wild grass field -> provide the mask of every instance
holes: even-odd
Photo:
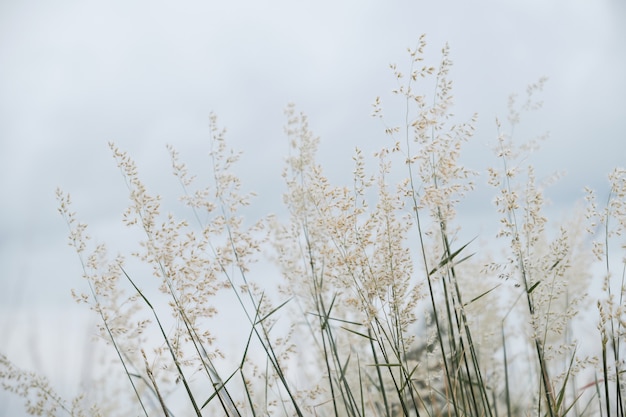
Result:
[[[4,389],[24,398],[27,411],[32,415],[111,416],[285,416],[624,416],[622,338],[624,334],[624,229],[626,225],[626,169],[607,171],[610,194],[602,196],[587,188],[587,198],[565,215],[547,219],[543,182],[538,180],[527,156],[538,149],[537,141],[514,136],[526,113],[539,110],[543,79],[529,86],[525,96],[511,96],[507,114],[494,124],[492,166],[487,172],[473,172],[460,163],[465,143],[472,140],[476,119],[460,120],[453,114],[453,86],[449,73],[452,63],[445,45],[439,62],[433,65],[424,59],[425,38],[409,52],[409,66],[390,66],[396,85],[392,95],[403,104],[403,114],[388,116],[382,99],[375,99],[372,116],[381,120],[381,149],[371,156],[356,148],[352,161],[333,161],[352,165],[353,176],[338,184],[330,181],[316,155],[318,140],[304,115],[293,105],[287,106],[285,133],[290,146],[283,173],[285,216],[269,216],[254,222],[244,216],[256,202],[237,175],[238,152],[232,150],[216,116],[212,115],[207,151],[212,172],[208,178],[193,176],[174,147],[168,148],[187,218],[164,211],[161,196],[147,189],[131,156],[111,142],[110,148],[128,189],[129,207],[123,214],[123,224],[141,233],[135,253],[122,254],[90,239],[87,226],[72,209],[70,194],[57,189],[59,212],[69,228],[69,240],[83,267],[86,292],[73,291],[74,299],[99,318],[97,345],[105,345],[111,354],[95,364],[94,381],[73,399],[61,398],[43,376],[21,370],[0,354],[0,380]],[[457,210],[479,181],[490,184],[497,235],[464,240]],[[244,319],[236,320],[218,309],[226,296]],[[280,272],[280,279],[268,279],[259,264],[272,262]],[[226,339],[231,336],[242,344],[233,350]]]

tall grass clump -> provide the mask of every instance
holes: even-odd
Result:
[[[380,122],[384,140],[372,159],[357,147],[352,160],[353,177],[344,184],[332,184],[317,159],[318,142],[305,115],[288,105],[285,130],[290,150],[283,173],[285,214],[253,220],[243,215],[255,196],[243,191],[235,169],[240,155],[229,148],[215,115],[210,116],[209,174],[203,179],[191,175],[175,149],[168,146],[174,174],[180,183],[188,220],[164,211],[160,196],[148,192],[131,157],[112,142],[109,146],[127,187],[130,203],[123,215],[124,224],[141,234],[137,247],[129,256],[109,255],[104,244],[91,244],[86,225],[77,220],[68,194],[58,189],[59,210],[70,230],[70,243],[82,263],[86,292],[73,291],[75,300],[88,306],[99,318],[98,337],[110,347],[103,376],[70,404],[57,395],[43,377],[20,369],[0,355],[0,379],[5,389],[26,398],[27,411],[34,415],[199,415],[248,416],[282,415],[313,416],[624,416],[622,337],[625,317],[622,305],[625,271],[621,235],[626,227],[626,170],[616,168],[609,177],[611,194],[600,202],[594,191],[587,189],[587,206],[550,222],[545,213],[544,183],[538,180],[528,155],[537,148],[534,140],[521,142],[512,136],[524,113],[538,109],[543,79],[529,87],[524,102],[511,97],[507,119],[497,120],[492,164],[485,177],[461,164],[462,149],[474,134],[477,117],[459,121],[454,117],[450,52],[446,45],[437,66],[426,63],[424,36],[410,53],[406,74],[392,64],[396,86],[392,96],[401,102],[402,114],[386,115],[380,97],[375,100],[372,113]],[[494,187],[494,220],[500,226],[497,235],[463,238],[462,201],[481,180]],[[278,281],[258,272],[260,259],[271,260],[282,278]],[[219,315],[223,299],[237,306],[240,317]],[[241,344],[233,350],[228,343],[234,338]]]

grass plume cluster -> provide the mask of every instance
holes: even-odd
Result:
[[[599,201],[594,191],[587,189],[586,211],[573,211],[571,219],[547,220],[543,188],[525,157],[536,147],[532,141],[518,145],[511,135],[524,113],[541,107],[536,97],[545,80],[529,86],[525,102],[510,98],[508,119],[496,122],[493,162],[485,177],[493,189],[499,230],[492,246],[460,240],[459,205],[482,175],[461,165],[462,148],[473,136],[477,117],[458,122],[454,115],[449,50],[444,46],[438,66],[425,63],[423,36],[410,54],[407,73],[391,65],[397,87],[392,91],[406,109],[398,125],[388,122],[380,97],[375,100],[372,115],[380,120],[386,143],[371,159],[357,148],[352,161],[354,175],[347,184],[331,184],[316,156],[318,143],[305,115],[288,105],[285,130],[290,149],[283,175],[287,217],[271,216],[252,223],[241,214],[255,196],[244,192],[235,171],[239,154],[230,149],[214,114],[210,119],[210,177],[205,183],[190,174],[175,148],[168,147],[189,220],[164,212],[160,196],[149,193],[132,158],[114,144],[109,145],[129,191],[130,203],[122,222],[143,235],[130,260],[121,255],[110,257],[104,244],[92,245],[85,225],[77,219],[68,194],[58,190],[59,211],[69,226],[69,239],[82,264],[87,291],[72,294],[99,317],[98,336],[115,352],[104,377],[70,403],[58,396],[43,377],[19,369],[5,356],[0,356],[0,378],[3,388],[25,398],[27,411],[33,415],[110,416],[116,415],[329,416],[624,416],[622,355],[624,272],[622,233],[626,227],[626,169],[615,169],[609,176],[611,194]],[[216,307],[227,293],[236,303],[243,318],[235,329]],[[276,289],[255,267],[262,256],[272,260],[282,274]],[[224,352],[224,343],[235,332],[242,342],[241,348]],[[582,328],[582,315],[596,318],[597,328]],[[600,292],[587,295],[593,279],[603,283]]]

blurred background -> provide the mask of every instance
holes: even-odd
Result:
[[[495,117],[506,118],[508,94],[518,92],[523,100],[526,86],[544,76],[550,79],[541,95],[545,108],[526,119],[520,140],[549,131],[550,138],[534,158],[540,180],[555,171],[567,174],[547,192],[554,213],[566,212],[583,197],[583,186],[588,185],[606,193],[606,176],[613,167],[626,164],[626,8],[621,0],[480,0],[472,2],[448,1],[219,1],[29,1],[5,0],[0,3],[0,281],[0,350],[22,367],[44,373],[68,398],[77,393],[93,323],[89,311],[74,304],[69,290],[82,287],[79,259],[67,244],[67,227],[56,209],[55,188],[60,187],[71,194],[79,219],[90,225],[90,233],[97,242],[106,242],[113,253],[126,251],[134,244],[125,238],[120,216],[126,205],[127,190],[106,143],[113,140],[137,161],[140,173],[150,191],[168,196],[172,202],[180,193],[165,146],[172,143],[192,170],[208,166],[208,115],[213,110],[227,129],[229,144],[245,152],[237,168],[246,189],[258,193],[249,217],[281,212],[282,166],[288,151],[283,110],[290,101],[309,116],[311,129],[321,137],[320,158],[331,178],[349,182],[352,169],[351,158],[355,145],[371,153],[387,143],[381,123],[370,116],[375,97],[383,96],[383,109],[392,121],[402,119],[402,103],[388,94],[396,85],[388,64],[408,72],[409,59],[406,49],[415,46],[420,35],[427,34],[427,63],[438,66],[442,46],[447,42],[451,47],[456,115],[461,122],[478,113],[477,131],[464,156],[466,166],[481,171],[494,163],[491,148],[496,138]],[[461,215],[471,220],[468,236],[491,232],[481,219],[495,219],[489,190],[481,185],[465,204]],[[21,400],[0,392],[0,415],[20,416]]]

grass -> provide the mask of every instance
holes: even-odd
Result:
[[[305,116],[289,105],[285,132],[291,148],[283,175],[287,190],[284,196],[285,218],[270,216],[250,225],[240,212],[253,202],[253,195],[244,193],[235,171],[239,154],[230,149],[215,116],[211,115],[210,142],[211,177],[205,186],[189,173],[175,148],[169,147],[174,175],[179,179],[189,221],[162,212],[161,198],[148,192],[131,157],[113,144],[109,145],[129,191],[130,203],[122,221],[144,235],[129,262],[124,256],[109,257],[105,245],[91,245],[86,226],[78,221],[68,194],[57,189],[59,209],[70,230],[70,243],[80,258],[88,291],[73,296],[100,317],[99,336],[115,354],[113,371],[70,403],[58,396],[43,377],[16,368],[6,356],[0,356],[0,379],[4,389],[24,397],[30,415],[121,415],[328,416],[623,416],[622,361],[624,264],[620,237],[626,224],[626,170],[617,168],[610,175],[611,193],[601,205],[592,189],[587,191],[586,211],[574,211],[572,220],[547,220],[542,188],[526,158],[533,143],[515,144],[512,133],[525,112],[541,107],[536,99],[545,80],[529,86],[525,103],[510,99],[507,122],[496,121],[494,167],[487,171],[500,228],[493,245],[478,244],[477,240],[461,241],[456,210],[481,176],[461,165],[462,146],[472,137],[476,120],[455,122],[448,47],[444,47],[437,67],[424,62],[424,37],[410,56],[407,74],[391,65],[397,85],[393,93],[404,105],[403,123],[390,125],[378,97],[373,111],[389,143],[370,159],[357,149],[353,157],[354,175],[347,185],[332,185],[315,158],[318,144]],[[229,334],[214,325],[219,315],[216,304],[228,294],[236,302],[244,322]],[[281,283],[276,289],[254,271],[260,257],[270,258],[281,271]],[[603,274],[603,291],[596,297],[588,294],[593,275]],[[222,353],[223,340],[234,335],[243,343],[241,349]],[[581,315],[596,317],[597,328],[581,328]],[[590,352],[580,340],[593,340]]]

